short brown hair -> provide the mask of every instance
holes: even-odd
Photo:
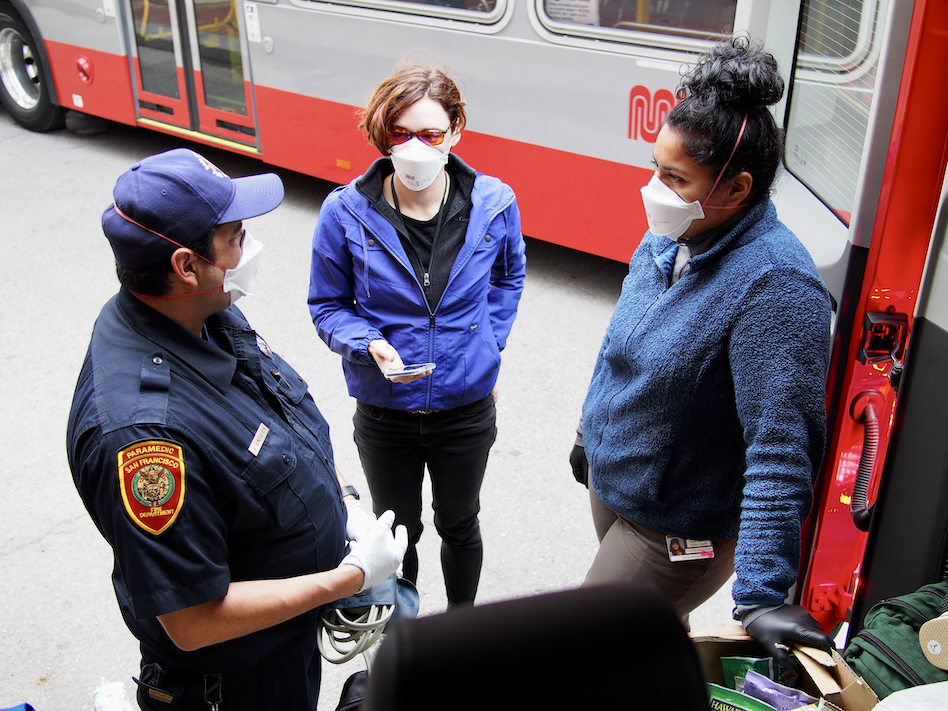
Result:
[[[399,114],[417,101],[426,97],[440,104],[446,112],[450,121],[450,129],[456,133],[462,131],[466,124],[464,105],[457,86],[444,69],[433,63],[417,64],[405,63],[377,86],[371,94],[358,127],[365,132],[370,142],[384,155],[390,154],[391,148],[390,133]]]

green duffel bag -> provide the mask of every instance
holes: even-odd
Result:
[[[919,641],[919,630],[924,623],[938,617],[948,609],[948,583],[943,582],[925,585],[915,592],[881,601],[872,607],[866,615],[863,629],[850,640],[842,655],[857,675],[861,675],[880,699],[895,691],[928,683],[948,681],[948,672],[934,666],[926,659]]]

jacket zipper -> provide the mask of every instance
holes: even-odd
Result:
[[[428,299],[426,290],[415,274],[413,268],[406,267],[390,249],[384,240],[379,239],[380,243],[389,253],[409,274],[419,288],[429,313],[428,361],[432,363],[433,355],[433,345],[436,313],[443,299],[448,287],[456,276],[465,266],[473,254],[480,239],[474,244],[464,260],[449,278],[444,292],[433,310]],[[513,203],[513,196],[490,214],[486,224],[488,226]],[[343,201],[346,208],[350,215],[360,223],[365,231],[374,234],[367,223]],[[429,377],[426,384],[425,409],[430,409],[431,401],[431,381]],[[425,287],[428,283],[428,275],[425,274]]]
[[[433,346],[435,326],[435,322],[436,318],[434,313],[429,313],[429,319],[428,342],[427,362],[433,362],[434,352]],[[430,377],[426,378],[425,397],[425,409],[430,409],[431,403],[432,380]]]
[[[450,275],[438,303],[432,312],[429,303],[429,345],[428,349],[429,362],[433,362],[433,348],[435,321],[436,314],[444,298],[444,295],[454,279],[464,268],[470,259],[484,235],[481,234],[457,269],[453,269],[453,275]],[[486,222],[487,227],[513,203],[513,197],[489,214],[489,218]],[[426,386],[426,398],[425,402],[426,408],[430,408],[431,390],[430,377]]]
[[[636,322],[631,331],[632,335],[636,333],[643,322],[648,316],[651,311],[662,297],[667,293],[668,288],[666,288],[655,296],[642,313],[640,317]],[[613,416],[614,412],[612,404],[616,397],[611,397],[606,407],[606,423],[603,432],[612,424],[614,420]],[[625,344],[623,344],[623,349],[625,348]],[[601,438],[598,444],[601,444]],[[656,270],[658,268],[656,263]],[[658,270],[661,276],[661,272]],[[607,334],[609,333],[607,328]]]

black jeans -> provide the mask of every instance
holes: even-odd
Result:
[[[354,419],[354,437],[377,515],[389,509],[396,513],[396,523],[407,525],[409,546],[404,563],[404,578],[417,583],[418,565],[416,545],[423,531],[421,492],[426,464],[430,475],[435,526],[442,540],[441,560],[449,606],[474,603],[483,557],[483,550],[478,518],[480,507],[479,496],[490,449],[496,437],[495,408],[492,396],[455,409],[426,413],[415,413],[373,406],[358,401]]]

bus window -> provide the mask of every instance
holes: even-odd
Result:
[[[805,0],[802,8],[801,37],[799,65],[789,97],[790,109],[787,126],[786,163],[789,170],[810,189],[848,225],[851,218],[864,150],[878,64],[878,53],[882,38],[877,36],[884,20],[886,0]]]
[[[336,5],[350,5],[362,8],[368,8],[457,20],[484,23],[496,22],[503,14],[506,4],[503,0],[327,0]],[[290,0],[295,4],[305,6],[314,0]]]
[[[205,97],[205,102],[208,107],[247,116],[247,106],[235,0],[212,0],[208,2],[195,3],[198,43]]]
[[[432,6],[430,5],[463,9],[484,13],[489,13],[493,12],[496,6],[496,0],[395,0],[398,2],[404,2]]]
[[[247,116],[247,107],[235,0],[207,0],[194,3],[195,21],[197,25],[198,49],[204,89],[204,100],[207,107]],[[173,27],[178,18],[167,0],[134,0],[131,4],[142,90],[173,99],[180,99],[181,95],[175,59],[175,48]]]
[[[543,12],[551,22],[556,24],[612,28],[617,30],[668,34],[705,39],[714,36],[727,36],[733,32],[737,0],[706,0],[702,3],[689,0],[543,0]],[[570,27],[561,28],[571,33]]]
[[[155,94],[176,99],[180,98],[175,59],[172,27],[175,20],[167,0],[134,0],[131,5],[141,77],[142,89]]]

